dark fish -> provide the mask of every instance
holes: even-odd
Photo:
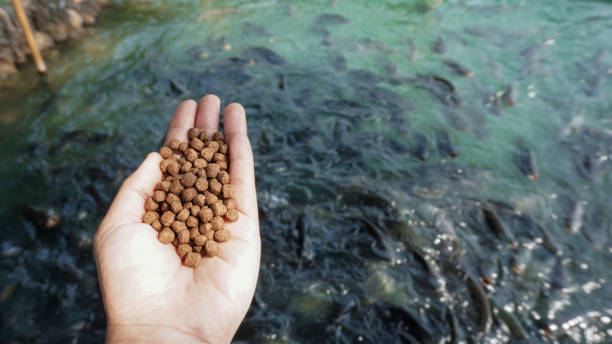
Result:
[[[517,97],[516,86],[514,83],[510,83],[512,84],[509,84],[505,92],[502,94],[501,99],[504,105],[508,106],[512,106],[516,105],[517,101]]]
[[[375,85],[385,80],[380,76],[372,72],[365,70],[350,70],[346,72],[350,82],[355,83],[361,83],[371,85]]]
[[[538,53],[542,50],[542,48],[546,46],[546,42],[543,42],[538,44],[528,47],[520,52],[520,57],[523,59],[531,59]]]
[[[583,225],[583,219],[585,211],[585,204],[583,201],[577,200],[573,205],[569,216],[567,220],[567,229],[569,229],[571,233],[576,234],[580,230]]]
[[[443,103],[447,105],[452,105],[457,106],[462,104],[463,102],[456,90],[455,86],[448,80],[438,76],[432,75],[418,75],[414,80],[416,85],[428,91],[437,98]]]
[[[298,218],[297,222],[298,236],[298,254],[300,262],[300,266],[304,259],[311,261],[314,257],[314,253],[311,247],[309,235],[310,228],[312,227],[313,221],[312,217],[308,211]]]
[[[557,257],[554,265],[551,271],[551,280],[550,282],[552,290],[556,290],[562,294],[565,294],[564,289],[568,287],[570,283],[567,271],[560,257]]]
[[[436,138],[439,154],[443,156],[447,155],[453,158],[457,157],[459,153],[455,147],[448,132],[442,129],[436,130]]]
[[[473,72],[468,68],[456,61],[451,59],[444,59],[443,62],[452,69],[455,74],[466,77],[473,77]]]
[[[586,180],[590,182],[595,182],[599,176],[602,172],[601,171],[599,159],[588,152],[583,153],[581,161],[577,165],[577,169],[580,175]]]
[[[489,228],[499,239],[507,240],[511,243],[513,242],[513,238],[507,231],[503,225],[496,212],[491,208],[487,206],[482,206],[482,212],[486,223]]]
[[[40,228],[49,229],[53,228],[59,225],[61,221],[60,217],[55,209],[50,207],[44,207],[25,205],[20,208],[21,212],[28,221],[30,221],[40,227]]]
[[[425,135],[421,133],[415,133],[414,137],[415,141],[414,155],[423,161],[426,161],[429,155],[429,151],[428,146],[427,139]]]
[[[528,334],[516,317],[512,314],[505,311],[503,307],[499,307],[493,299],[490,300],[492,308],[496,310],[496,315],[508,328],[512,336],[518,339],[524,339],[528,338]]]
[[[561,248],[560,250],[559,246],[553,239],[545,228],[539,224],[536,225],[542,235],[543,245],[548,251],[555,255],[561,255],[562,253]]]
[[[281,90],[285,90],[285,76],[280,74],[278,84],[278,88]]]
[[[468,129],[468,124],[464,117],[461,114],[455,107],[451,107],[445,106],[442,110],[443,115],[444,114],[445,118],[449,125],[458,130],[464,131]]]
[[[275,65],[281,65],[286,63],[286,60],[281,56],[269,49],[264,47],[250,47],[244,51],[244,55],[248,58],[255,60],[255,62],[266,62]]]
[[[590,208],[592,209],[587,216],[586,215],[587,220],[583,229],[582,232],[585,238],[589,243],[592,246],[596,248],[602,248],[608,240],[606,230],[609,226],[606,216],[606,212],[604,208],[600,204],[596,204]]]
[[[9,258],[19,256],[24,251],[21,247],[13,245],[12,243],[8,242],[3,242],[0,246],[0,256],[3,257]]]
[[[402,307],[382,302],[376,304],[380,318],[382,319],[385,324],[392,325],[395,330],[399,331],[399,337],[401,337],[403,342],[408,339],[418,343],[423,342],[432,342],[434,335],[426,324],[421,320],[419,318],[418,314],[414,314],[407,309]]]
[[[170,80],[169,82],[171,91],[176,95],[182,95],[186,93],[188,93],[187,92],[186,88],[177,82],[173,80]]]
[[[341,15],[335,14],[330,14],[326,13],[318,16],[317,17],[315,21],[316,24],[325,26],[328,25],[340,25],[350,23],[350,20]]]
[[[521,172],[531,180],[534,181],[539,178],[535,157],[532,151],[526,148],[521,146],[519,148],[515,159],[517,166]]]
[[[446,311],[446,320],[449,324],[451,329],[451,343],[457,344],[465,340],[465,335],[462,328],[461,328],[454,311],[450,306],[447,306]]]
[[[436,40],[432,46],[432,49],[435,53],[440,54],[440,55],[445,53],[447,49],[446,46],[445,42],[441,36],[438,36]]]
[[[477,310],[479,314],[478,326],[481,332],[485,335],[489,332],[492,324],[492,314],[491,307],[488,296],[485,293],[480,283],[474,278],[470,275],[467,275],[467,285],[470,292],[472,298],[477,305]]]

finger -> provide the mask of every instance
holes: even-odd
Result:
[[[220,106],[221,102],[219,98],[215,95],[207,95],[201,99],[198,105],[197,110],[195,121],[195,127],[203,129],[210,134],[214,133],[218,130],[219,122],[219,118]]]
[[[167,145],[172,139],[176,139],[180,141],[187,141],[187,131],[194,126],[197,103],[192,99],[181,102],[175,111],[171,120],[169,126],[165,141]]]
[[[114,228],[129,223],[140,223],[144,210],[144,206],[146,198],[152,195],[156,184],[163,177],[159,165],[162,158],[157,152],[149,154],[143,162],[122,185],[108,211],[107,214],[100,227]]]
[[[234,103],[227,106],[224,112],[224,123],[225,141],[228,145],[230,158],[230,182],[233,186],[235,193],[236,206],[239,211],[250,217],[257,218],[257,203],[255,187],[254,166],[252,151],[250,143],[247,134],[246,114],[242,106]]]

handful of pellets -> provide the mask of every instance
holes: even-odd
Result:
[[[202,256],[215,256],[219,249],[218,244],[230,240],[230,232],[224,228],[225,221],[235,222],[239,215],[236,209],[232,186],[230,185],[228,147],[223,141],[223,133],[217,132],[211,136],[196,127],[188,130],[188,142],[173,140],[166,146],[160,148],[159,154],[165,159],[159,164],[163,174],[162,181],[158,183],[152,196],[145,201],[145,213],[142,219],[143,223],[149,224],[159,233],[158,238],[161,243],[174,245],[177,253],[187,266],[196,268]]]

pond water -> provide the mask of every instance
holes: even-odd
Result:
[[[104,10],[98,24],[84,36],[47,55],[49,74],[44,82],[37,79],[32,65],[0,88],[0,190],[1,210],[0,290],[1,342],[101,342],[105,323],[90,240],[121,182],[162,139],[174,107],[182,100],[217,93],[225,103],[240,102],[245,106],[255,158],[263,246],[260,279],[255,299],[235,341],[263,343],[308,342],[436,343],[450,342],[610,343],[612,335],[612,176],[612,18],[610,1],[307,1],[116,1]]]

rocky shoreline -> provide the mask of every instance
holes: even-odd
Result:
[[[58,43],[66,41],[76,36],[82,31],[84,26],[93,24],[102,7],[107,4],[109,0],[56,0],[52,1],[38,0],[23,0],[22,3],[28,17],[40,50],[44,51],[53,47]],[[10,4],[0,4],[0,82],[4,81],[14,74],[18,72],[18,65],[26,63],[30,54],[30,50],[26,43],[22,29]]]

